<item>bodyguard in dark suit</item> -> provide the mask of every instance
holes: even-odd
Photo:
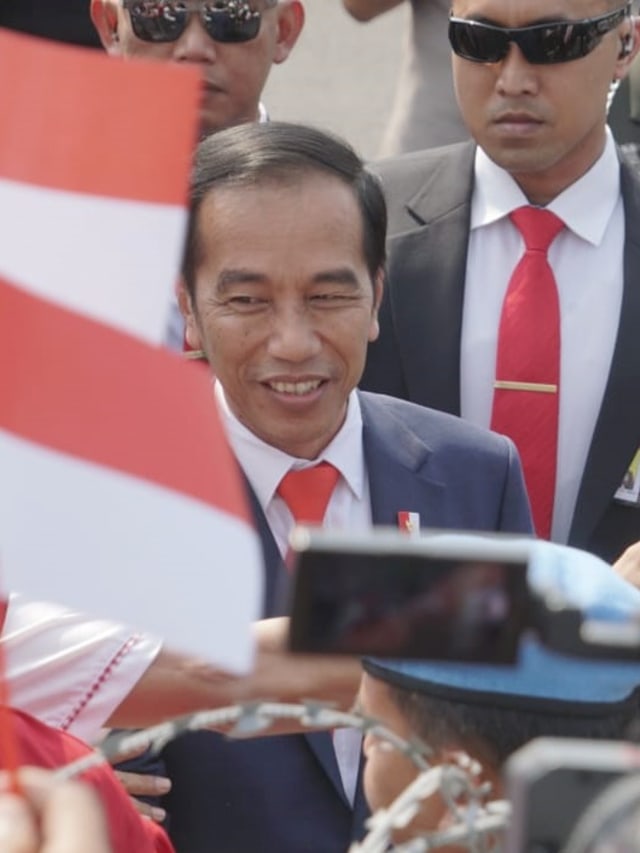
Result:
[[[458,100],[476,142],[382,162],[376,168],[383,180],[390,213],[388,282],[380,313],[381,334],[370,349],[361,386],[450,412],[489,427],[502,303],[512,271],[522,253],[522,240],[508,215],[519,206],[544,207],[562,218],[565,228],[547,254],[557,279],[561,320],[558,462],[552,537],[614,560],[640,537],[639,479],[635,482],[640,444],[640,350],[637,345],[640,315],[640,181],[606,132],[606,96],[610,80],[624,77],[638,49],[637,26],[622,4],[611,2],[512,2],[508,0],[453,0],[450,32]],[[557,21],[558,25],[537,27],[537,21]]]
[[[216,379],[214,393],[232,446],[248,482],[265,555],[265,616],[285,613],[289,574],[283,562],[294,513],[279,489],[292,472],[333,469],[336,476],[322,524],[364,529],[374,524],[398,525],[398,512],[419,513],[423,526],[518,531],[530,531],[530,517],[518,459],[511,442],[452,417],[384,396],[356,392],[369,342],[377,335],[377,312],[382,291],[386,212],[380,187],[349,148],[316,130],[272,123],[231,128],[203,142],[197,152],[181,301],[190,345],[205,352]],[[360,785],[358,739],[352,751],[336,748],[329,733],[258,738],[249,742],[227,741],[213,733],[192,733],[169,745],[163,754],[173,787],[166,801],[172,836],[180,853],[271,851],[279,853],[343,853],[362,827],[365,808]]]

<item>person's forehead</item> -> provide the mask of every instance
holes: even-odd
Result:
[[[268,225],[270,212],[284,208],[290,210],[293,225],[303,228],[311,218],[317,226],[341,227],[350,222],[359,235],[362,227],[362,216],[354,190],[337,176],[320,171],[311,170],[298,173],[266,175],[254,180],[248,179],[237,182],[223,182],[212,187],[206,194],[201,205],[199,220],[201,229],[214,229],[218,222],[225,224],[233,217],[242,217],[247,209],[254,213]]]
[[[597,16],[611,10],[612,6],[607,0],[452,0],[452,13],[456,16],[479,20],[487,20],[511,26],[519,26],[532,22],[542,22],[548,20],[577,20]],[[620,0],[620,6],[624,5],[624,0]]]

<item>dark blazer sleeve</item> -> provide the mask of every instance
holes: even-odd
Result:
[[[369,345],[364,373],[360,382],[360,389],[372,391],[403,399],[410,399],[409,391],[405,379],[404,372],[400,357],[392,311],[388,280],[384,290],[379,313],[379,324],[381,332],[377,340]]]
[[[379,317],[381,333],[376,341],[369,345],[366,367],[359,386],[363,389],[385,394],[402,399],[410,399],[409,390],[406,384],[397,341],[393,313],[390,284],[396,277],[393,270],[396,244],[395,235],[414,232],[421,224],[410,213],[407,207],[409,200],[415,195],[416,187],[424,181],[424,165],[422,152],[413,152],[407,155],[370,164],[368,168],[379,178],[383,185],[388,215],[387,240],[387,273]]]
[[[387,279],[380,314],[380,338],[370,345],[361,388],[408,400],[455,414],[459,413],[460,342],[467,249],[471,210],[470,203],[475,152],[473,144],[465,144],[411,154],[372,166],[382,181],[389,211]]]

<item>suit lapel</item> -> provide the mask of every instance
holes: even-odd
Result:
[[[637,341],[640,331],[640,190],[640,183],[629,165],[623,161],[621,167],[621,182],[625,213],[624,283],[619,329],[609,376],[581,484],[569,538],[571,544],[585,546],[623,479],[624,474],[640,444],[640,348]]]
[[[398,511],[419,512],[423,526],[438,526],[445,523],[442,513],[444,484],[430,479],[426,468],[430,454],[429,448],[402,421],[397,415],[392,414],[387,405],[388,399],[359,391],[363,422],[363,442],[369,482],[372,516],[374,525],[398,526]]]
[[[353,812],[352,821],[353,827],[361,827],[369,813],[369,809],[364,795],[362,774],[364,759],[361,752],[358,776],[353,804],[350,802],[344,790],[331,737],[328,732],[318,732],[305,735],[306,739],[319,762],[333,783],[338,793],[344,802]]]
[[[431,170],[423,184],[407,205],[407,212],[417,224],[417,229],[391,237],[389,244],[390,308],[410,400],[456,414],[460,414],[460,344],[465,274],[471,208],[470,203],[475,149],[471,144],[457,147],[455,153],[441,159],[437,168]]]
[[[246,481],[249,498],[262,545],[265,568],[265,587],[263,616],[267,618],[288,613],[290,582],[289,572],[284,563],[262,508],[250,484]],[[347,802],[330,734],[326,732],[314,732],[301,735],[308,744],[320,764],[331,780],[341,797]]]
[[[331,734],[325,731],[308,733],[303,735],[319,763],[333,784],[339,796],[350,809],[352,804],[347,799],[342,782]]]
[[[372,517],[374,525],[397,525],[397,514],[399,510],[419,511],[424,521],[436,525],[443,523],[441,511],[443,490],[443,485],[428,478],[424,470],[430,454],[429,450],[401,420],[390,413],[385,406],[386,398],[359,392],[363,422],[363,443],[369,481]],[[342,798],[347,802],[330,736],[324,732],[304,735],[316,757],[327,773]],[[353,812],[364,813],[367,808],[361,790],[356,792]]]
[[[263,618],[284,615],[288,612],[288,597],[290,582],[288,571],[281,557],[279,550],[259,501],[249,483],[245,478],[248,495],[262,546],[265,571],[264,576],[265,585],[264,590]]]

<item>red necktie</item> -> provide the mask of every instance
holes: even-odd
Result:
[[[287,505],[297,523],[305,522],[318,524],[322,523],[332,494],[340,475],[338,470],[328,462],[321,462],[315,466],[298,470],[291,470],[283,477],[276,491]],[[345,785],[345,774],[349,772],[343,754],[344,749],[348,749],[351,741],[357,737],[359,745],[360,734],[357,730],[345,729],[338,729],[331,732],[336,759],[343,783]],[[292,568],[291,553],[285,560],[288,567]],[[339,742],[336,737],[342,738]],[[344,744],[341,748],[340,743]]]
[[[290,509],[296,523],[322,523],[330,499],[340,475],[338,470],[328,462],[321,462],[315,466],[298,470],[291,470],[283,477],[276,491]],[[335,752],[337,745],[336,737],[340,731],[343,738],[360,738],[359,732],[354,736],[351,729],[338,729],[331,732]],[[340,757],[340,746],[335,756],[344,785],[344,773],[348,772],[343,765],[344,759]],[[285,560],[288,567],[292,568],[291,553]]]
[[[512,274],[503,304],[499,330],[491,428],[512,438],[520,452],[537,535],[550,538],[556,477],[560,367],[560,311],[555,278],[547,257],[549,247],[564,225],[556,215],[542,208],[522,207],[513,212],[510,218],[521,233],[525,243],[525,252]]]
[[[276,491],[287,505],[291,512],[296,523],[311,523],[320,524],[323,519],[332,493],[338,480],[339,474],[338,470],[328,462],[322,462],[312,467],[298,470],[291,470],[283,477]]]

